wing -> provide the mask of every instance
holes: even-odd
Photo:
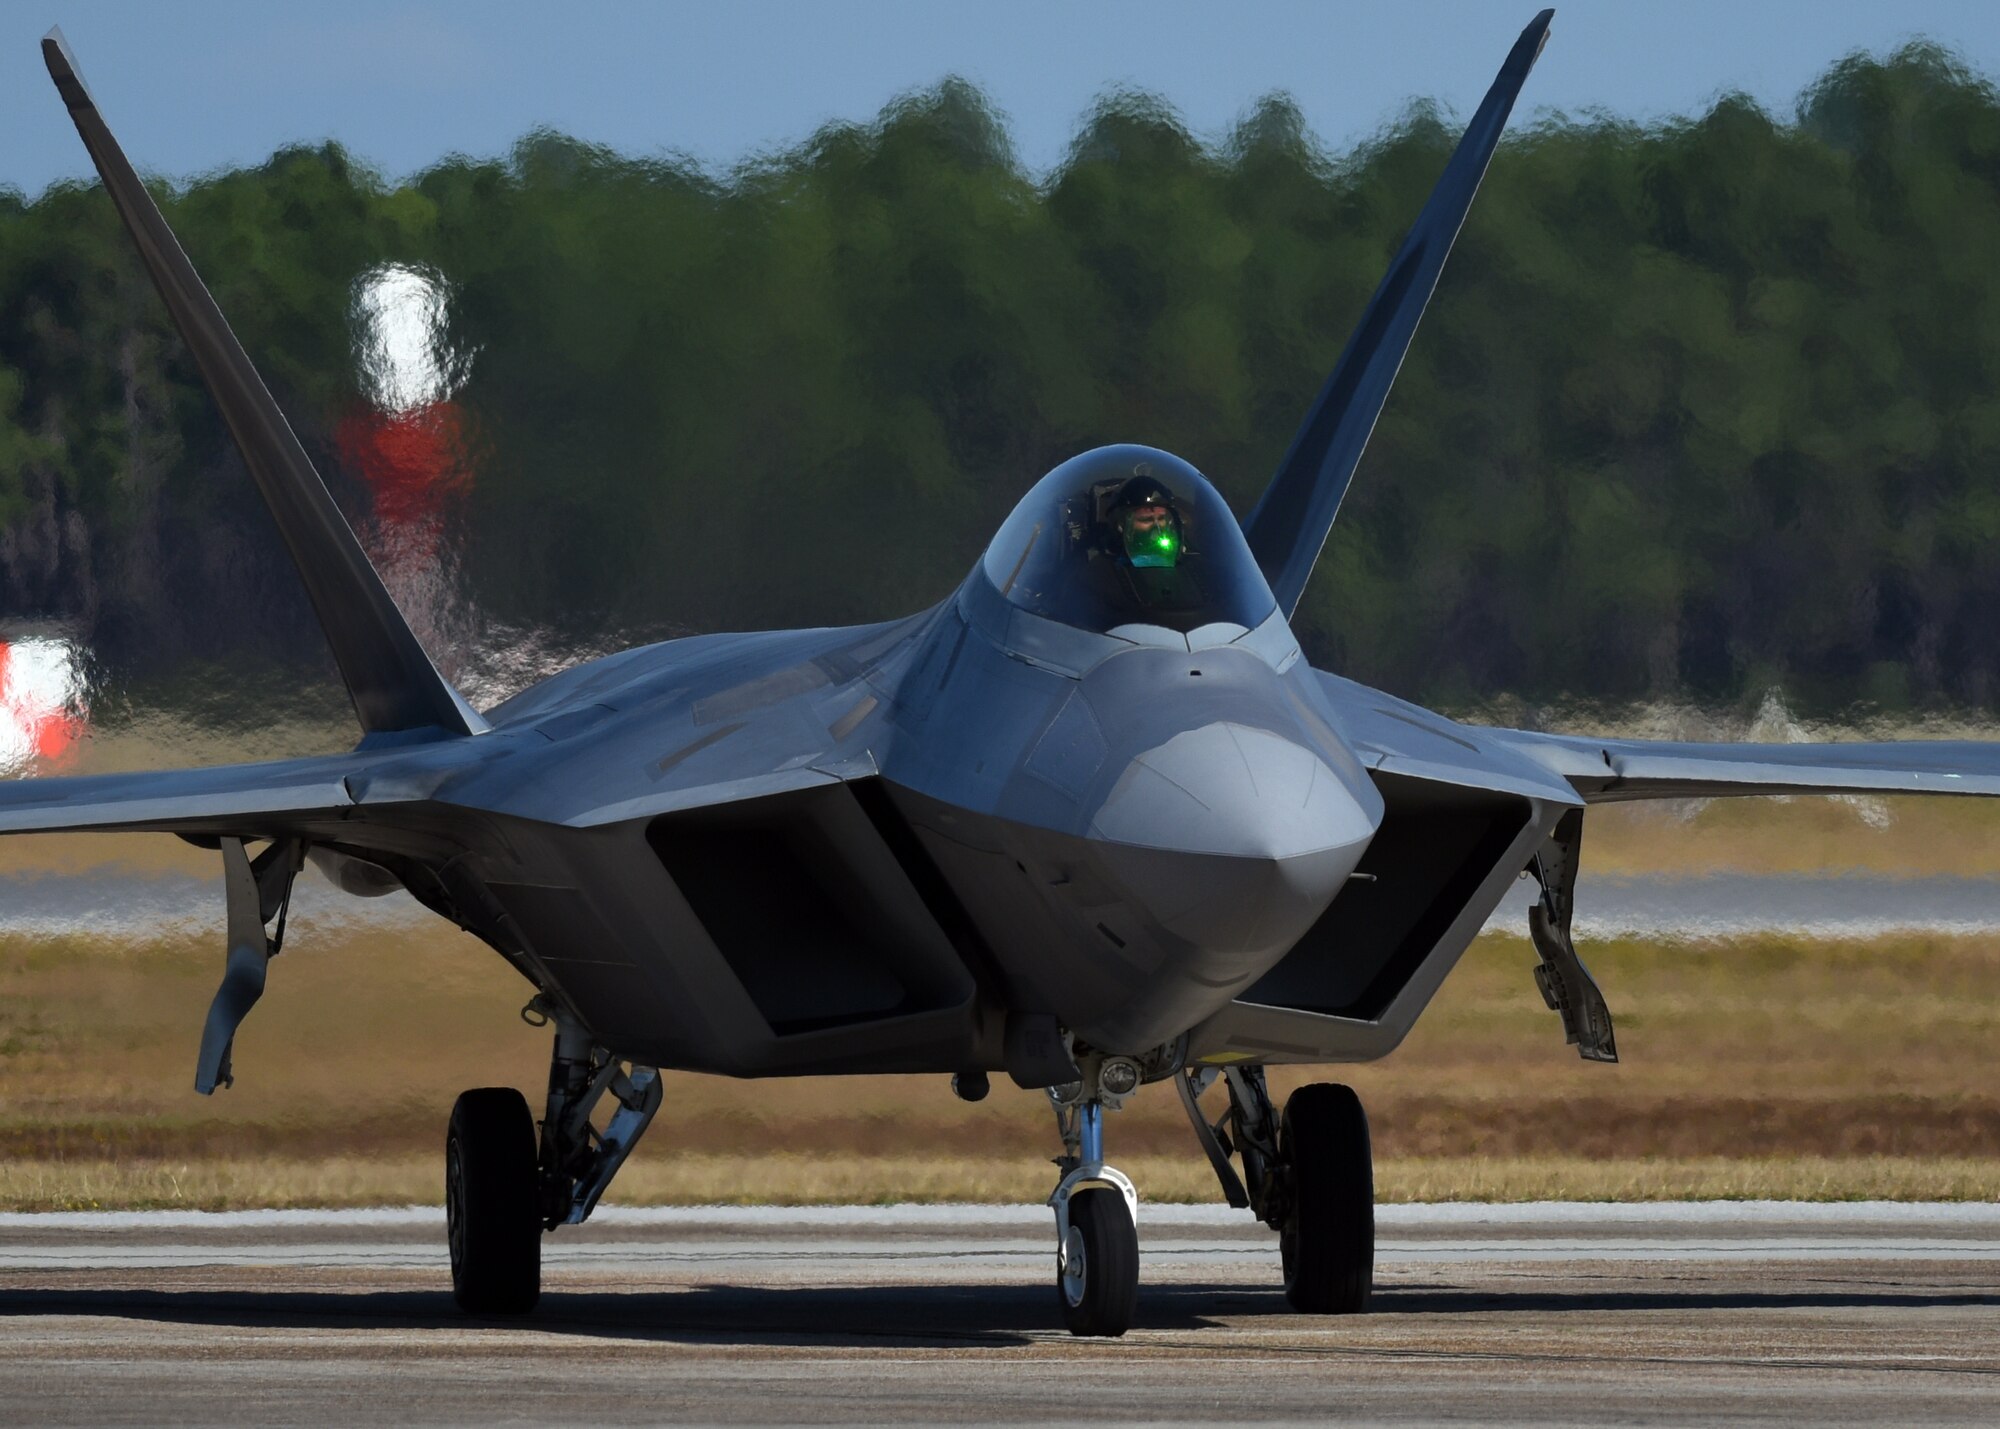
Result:
[[[0,833],[94,830],[137,830],[209,835],[268,836],[287,832],[299,822],[328,816],[355,804],[346,779],[370,768],[375,761],[366,756],[350,755],[182,770],[123,773],[72,778],[25,779],[0,782]]]
[[[1514,732],[1455,722],[1424,708],[1346,678],[1314,670],[1343,738],[1369,770],[1479,789],[1495,790],[1570,805],[1582,802],[1572,784],[1545,759],[1524,753],[1510,737]]]
[[[1671,798],[1810,793],[1901,793],[2000,796],[2000,743],[1965,741],[1920,741],[1757,744],[1753,743],[1692,743],[1550,735],[1493,728],[1482,733],[1562,776],[1589,803]]]
[[[1558,787],[1589,803],[1740,795],[1894,793],[2000,796],[2000,742],[1934,741],[1779,743],[1677,742],[1561,735],[1461,723],[1342,677],[1316,671],[1345,737],[1368,768],[1547,797]]]

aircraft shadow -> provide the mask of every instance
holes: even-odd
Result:
[[[52,1287],[0,1289],[0,1320],[26,1316],[80,1315],[245,1328],[404,1329],[509,1328],[584,1338],[771,1346],[836,1345],[930,1348],[1022,1345],[1061,1327],[1054,1286],[960,1284],[886,1287],[782,1288],[703,1285],[675,1291],[546,1291],[534,1313],[518,1318],[471,1319],[458,1311],[445,1291],[404,1290],[349,1293],[310,1291],[64,1289]],[[1285,1310],[1282,1297],[1219,1287],[1168,1287],[1142,1296],[1138,1325],[1168,1330],[1215,1327],[1219,1317]]]
[[[508,1328],[584,1338],[761,1346],[1000,1347],[1027,1344],[1061,1326],[1052,1286],[954,1284],[886,1287],[753,1287],[706,1285],[675,1291],[549,1291],[534,1314],[518,1319],[473,1320],[459,1313],[445,1291],[403,1290],[363,1292],[21,1288],[0,1290],[0,1319],[33,1316],[85,1316],[247,1328],[382,1329]],[[1374,1295],[1373,1316],[1430,1316],[1796,1309],[2000,1307],[2000,1291],[1886,1289],[1818,1290],[1595,1289],[1501,1292],[1479,1289],[1387,1287]],[[1293,1314],[1278,1288],[1184,1283],[1142,1288],[1135,1329],[1195,1330]]]
[[[2000,1288],[1990,1290],[1959,1287],[1922,1288],[1784,1289],[1753,1290],[1694,1287],[1666,1289],[1495,1290],[1430,1286],[1422,1288],[1378,1288],[1371,1301],[1371,1313],[1429,1315],[1528,1313],[1770,1310],[1775,1309],[2000,1307]]]

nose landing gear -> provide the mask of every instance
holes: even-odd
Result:
[[[1130,1327],[1136,1307],[1139,1265],[1136,1223],[1138,1196],[1130,1179],[1103,1161],[1103,1113],[1117,1108],[1139,1083],[1138,1068],[1126,1058],[1081,1058],[1083,1079],[1048,1091],[1066,1151],[1056,1162],[1064,1174],[1049,1201],[1057,1220],[1056,1285],[1066,1327],[1077,1336],[1117,1337]]]

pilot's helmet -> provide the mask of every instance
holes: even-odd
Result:
[[[1116,547],[1135,568],[1174,568],[1183,552],[1184,533],[1173,493],[1153,476],[1143,474],[1131,477],[1119,488],[1108,505],[1107,517],[1116,538]]]

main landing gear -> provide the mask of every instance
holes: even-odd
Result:
[[[1242,1067],[1223,1071],[1231,1105],[1213,1125],[1198,1106],[1199,1095],[1218,1077],[1214,1068],[1190,1069],[1177,1074],[1177,1090],[1231,1206],[1251,1209],[1278,1233],[1286,1294],[1293,1307],[1306,1313],[1351,1314],[1366,1310],[1371,1291],[1374,1242],[1372,1152],[1366,1114],[1351,1087],[1329,1083],[1307,1085],[1293,1092],[1280,1116],[1270,1098],[1263,1067]],[[1244,1173],[1239,1177],[1229,1159],[1232,1151],[1240,1156]]]
[[[560,1225],[584,1222],[660,1106],[662,1090],[657,1069],[625,1063],[594,1043],[579,1022],[541,996],[523,1011],[525,1020],[556,1027],[546,1114],[538,1134],[526,1098],[514,1088],[482,1088],[462,1093],[452,1111],[446,1143],[446,1211],[454,1296],[462,1310],[480,1315],[520,1315],[533,1309],[540,1295],[540,1235]],[[590,1114],[608,1097],[615,1109],[601,1130]]]

